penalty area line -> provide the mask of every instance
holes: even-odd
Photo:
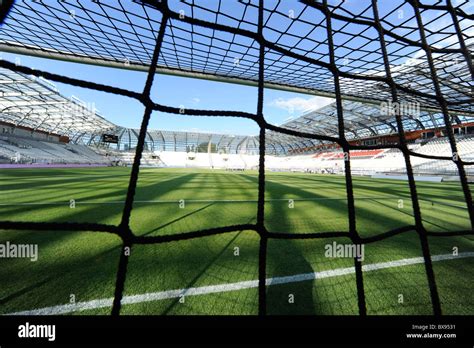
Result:
[[[258,199],[234,199],[236,200],[228,199],[176,199],[172,200],[134,200],[134,203],[168,204],[179,204],[181,200],[187,203],[258,203]],[[302,198],[295,197],[291,198],[277,198],[265,199],[265,202],[285,202],[292,201],[296,202],[319,201],[348,200],[346,197],[324,197]],[[0,203],[0,206],[18,206],[39,205],[37,206],[46,205],[60,205],[69,207],[71,201],[69,200],[58,202],[18,202]],[[74,200],[74,205],[104,205],[125,204],[125,201],[88,201]],[[395,199],[401,198],[397,196],[390,196],[359,197],[356,199],[360,200],[372,200]]]
[[[251,280],[232,283],[172,290],[142,294],[123,296],[121,303],[122,305],[133,304],[178,298],[182,296],[194,296],[234,291],[254,288],[258,288],[258,280]],[[5,314],[3,315],[57,315],[102,308],[110,308],[113,303],[113,298],[106,298],[71,304],[60,305]],[[290,276],[267,278],[266,285],[269,286],[292,283],[335,277],[347,275],[355,273],[355,267],[349,267],[310,273],[306,273]],[[362,272],[369,272],[378,270],[425,263],[423,256],[393,261],[363,265]],[[435,255],[431,257],[433,262],[474,257],[474,252],[463,252],[455,256],[451,254],[447,254]]]
[[[182,200],[186,203],[258,203],[258,199],[174,199],[167,200],[134,200],[134,203],[147,204],[179,204]],[[286,202],[290,201],[297,202],[339,201],[343,201],[347,200],[347,197],[308,197],[306,198],[292,197],[286,198],[275,198],[265,199],[265,202]],[[47,202],[0,202],[0,206],[56,206],[54,205],[69,207],[71,203],[71,200],[63,200],[65,201]],[[94,200],[84,201],[72,199],[75,205],[121,205],[125,204],[125,201],[92,201]],[[409,199],[410,197],[390,195],[385,195],[383,196],[371,196],[357,197],[356,200],[371,200],[375,201],[384,200],[392,200]],[[460,205],[439,201],[433,201],[420,198],[420,201],[427,203],[433,203],[437,205],[442,205],[460,208],[464,207],[461,202]],[[453,197],[451,201],[457,201],[458,197]]]

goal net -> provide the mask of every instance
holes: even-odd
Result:
[[[471,224],[474,220],[471,194],[464,167],[472,164],[455,155],[458,151],[452,125],[457,114],[474,115],[472,85],[474,74],[472,59],[474,15],[469,13],[470,1],[439,0],[358,1],[322,0],[278,1],[262,0],[216,1],[196,0],[143,0],[134,2],[18,1],[9,7],[4,1],[5,15],[0,32],[0,51],[148,72],[146,82],[141,93],[30,68],[4,60],[0,61],[1,67],[63,83],[110,93],[137,100],[145,106],[121,222],[116,226],[93,223],[53,223],[0,221],[0,229],[23,230],[39,230],[98,231],[116,233],[123,242],[116,283],[112,314],[119,315],[127,272],[128,257],[125,251],[137,244],[158,244],[244,230],[255,230],[260,238],[259,261],[259,314],[266,314],[266,272],[267,244],[270,239],[309,239],[342,237],[350,239],[354,244],[368,244],[411,231],[419,235],[434,315],[441,314],[441,305],[431,259],[428,237],[472,235],[472,230],[430,233],[426,230],[422,217],[410,157],[419,155],[408,148],[404,128],[403,103],[420,103],[422,110],[443,115],[444,127],[453,155],[448,157],[425,155],[434,160],[451,161],[457,167]],[[171,236],[137,236],[129,225],[148,125],[153,110],[181,115],[235,117],[253,120],[259,127],[258,206],[256,223],[193,231]],[[265,224],[265,157],[266,133],[270,131],[284,135],[336,143],[346,155],[352,150],[387,148],[399,149],[404,155],[415,223],[369,237],[361,237],[357,229],[350,155],[345,158],[343,171],[348,205],[348,231],[295,234],[269,232]],[[156,73],[160,73],[256,86],[258,90],[258,100],[254,113],[226,110],[183,109],[178,106],[161,105],[152,100],[150,93]],[[281,127],[267,122],[263,111],[265,88],[269,88],[332,97],[336,100],[337,132],[333,135]],[[396,121],[399,141],[395,145],[377,146],[351,145],[346,138],[343,99],[379,105],[386,102],[392,106],[389,111]],[[362,262],[354,257],[359,314],[366,315],[366,308]]]

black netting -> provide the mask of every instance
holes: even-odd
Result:
[[[399,99],[409,102],[419,101],[428,107],[438,108],[436,91],[431,81],[430,65],[421,53],[424,49],[413,6],[415,4],[424,20],[426,42],[434,55],[433,60],[448,107],[453,110],[473,113],[472,102],[472,68],[467,47],[472,46],[472,15],[465,13],[469,1],[456,1],[455,7],[443,0],[430,1],[428,5],[417,2],[402,0],[384,4],[375,20],[370,0],[347,5],[342,1],[270,1],[264,5],[262,37],[258,33],[258,0],[235,1],[167,0],[170,15],[157,63],[157,71],[179,74],[184,72],[207,78],[257,85],[258,79],[259,42],[265,46],[264,82],[266,86],[312,93],[316,91],[334,95],[335,87],[332,75],[334,68],[338,69],[341,79],[341,95],[372,102],[391,99],[379,37],[377,22],[382,25],[386,51],[390,58],[393,82],[397,88]],[[151,61],[162,13],[160,1],[147,0],[130,2],[89,2],[65,1],[49,2],[46,7],[39,1],[17,1],[0,32],[0,49],[16,53],[20,50],[44,56],[66,56],[73,59],[112,64],[129,64],[130,68],[146,70]],[[326,17],[328,10],[331,14],[334,60],[332,64],[329,59],[330,44],[327,38]]]
[[[374,146],[351,145],[345,137],[343,97],[349,96],[375,100],[390,100],[394,103],[415,100],[441,111],[453,155],[458,153],[452,126],[451,114],[454,109],[472,113],[472,80],[474,72],[471,56],[461,22],[474,19],[458,6],[454,7],[450,1],[424,4],[417,0],[404,0],[388,13],[381,13],[376,0],[369,1],[354,14],[341,5],[328,4],[328,0],[317,1],[305,0],[293,4],[305,9],[289,19],[287,28],[274,28],[271,16],[289,18],[282,1],[272,7],[264,5],[264,1],[241,0],[241,13],[225,12],[225,1],[216,1],[217,8],[205,7],[202,1],[181,1],[185,15],[165,0],[137,1],[140,11],[131,13],[120,5],[98,2],[85,6],[81,3],[59,2],[49,5],[33,2],[17,2],[1,30],[2,47],[22,47],[28,50],[49,50],[58,54],[120,62],[126,57],[132,65],[147,67],[148,75],[142,94],[122,89],[32,69],[1,60],[1,67],[67,84],[112,93],[140,101],[145,107],[121,223],[117,226],[88,223],[43,223],[0,221],[0,229],[94,231],[114,233],[122,238],[124,250],[138,244],[158,244],[244,230],[255,230],[260,236],[259,269],[259,314],[266,314],[266,273],[267,245],[269,239],[314,239],[344,237],[357,244],[372,243],[415,230],[420,240],[433,312],[441,315],[441,307],[431,259],[428,238],[473,234],[474,212],[464,166],[470,164],[457,156],[449,157],[428,156],[433,159],[453,162],[458,171],[471,224],[471,230],[460,231],[428,232],[423,223],[410,157],[418,155],[408,149],[401,113],[395,114],[399,139],[398,145]],[[130,220],[148,124],[153,110],[183,115],[181,108],[157,104],[149,97],[157,67],[223,77],[254,81],[258,87],[258,100],[256,114],[235,111],[186,109],[184,115],[239,117],[254,120],[259,126],[259,167],[257,223],[237,225],[163,236],[136,236],[130,228]],[[269,232],[265,225],[265,150],[266,130],[282,134],[337,143],[345,153],[358,149],[398,148],[404,155],[415,221],[414,226],[404,226],[369,237],[360,237],[357,228],[350,158],[344,162],[349,231],[336,231],[294,234]],[[335,96],[337,109],[337,135],[333,136],[303,132],[276,126],[266,122],[263,113],[264,86],[269,83],[329,93]],[[424,23],[422,15],[426,11],[438,11],[453,23],[439,32],[455,36],[456,41],[440,49],[437,44],[447,37],[434,35],[430,23]],[[127,270],[128,256],[122,251],[118,269],[112,315],[119,315]],[[354,259],[359,314],[366,315],[366,301],[361,261]],[[393,68],[401,59],[420,50],[425,58],[423,63],[400,70]],[[464,73],[459,75],[440,65],[450,57],[460,60]],[[390,16],[402,9],[411,13],[405,23],[395,27],[390,22]],[[308,27],[305,33],[292,31],[292,23],[296,20]],[[214,21],[202,20],[203,12],[215,16]],[[363,39],[355,47],[350,41],[355,35]],[[456,87],[447,82],[456,75]],[[75,9],[74,18],[67,19],[71,14],[71,8]]]

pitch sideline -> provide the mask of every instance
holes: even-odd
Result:
[[[183,296],[193,296],[234,291],[258,287],[258,280],[252,280],[232,283],[172,290],[135,295],[123,296],[121,303],[122,305],[133,304],[176,298]],[[3,315],[57,315],[101,308],[111,307],[113,303],[113,298],[107,298],[75,303],[17,312],[5,314]],[[355,267],[349,267],[310,273],[306,273],[290,276],[266,278],[266,286],[299,282],[341,276],[355,273]],[[369,272],[382,269],[392,268],[424,263],[423,256],[393,261],[363,265],[362,268],[363,272]],[[447,254],[435,255],[431,257],[433,262],[474,257],[474,252],[463,252],[455,256],[451,254]]]

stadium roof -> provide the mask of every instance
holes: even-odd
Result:
[[[198,151],[198,148],[207,152],[207,147],[210,143],[217,147],[221,152],[228,153],[236,153],[243,152],[247,153],[258,152],[258,138],[254,136],[249,136],[211,133],[179,131],[148,130],[145,139],[146,149],[157,151]],[[132,148],[136,146],[139,133],[138,129],[119,127],[115,131],[119,138],[119,143],[122,149]],[[92,138],[92,143],[100,140],[97,138]]]
[[[8,122],[16,126],[22,126],[51,133],[69,136],[73,140],[85,135],[104,132],[116,126],[101,116],[90,106],[75,97],[67,98],[60,94],[55,85],[44,79],[0,68],[0,121]]]
[[[149,150],[185,151],[209,143],[216,144],[217,148],[223,150],[227,153],[258,153],[259,143],[259,136],[249,136],[196,132],[172,131],[149,130],[145,138],[145,143]],[[359,102],[344,101],[343,106],[345,118],[345,138],[350,140],[395,134],[398,134],[395,116],[387,116],[380,107]],[[299,131],[332,136],[338,136],[336,102],[305,114],[281,125],[281,127]],[[328,143],[327,141],[297,137],[273,131],[266,131],[266,154],[281,154],[294,153],[301,149],[305,149]],[[403,118],[403,124],[406,132],[429,129],[441,129],[445,126],[442,114],[415,110],[411,116],[408,112]],[[119,127],[114,131],[119,137],[119,143],[130,148],[136,147],[139,130]],[[456,115],[452,117],[452,125],[474,122],[474,117]],[[98,137],[91,141],[99,141]]]
[[[379,106],[365,103],[346,100],[342,102],[344,115],[345,137],[348,141],[358,139],[397,134],[398,132],[395,116],[387,114],[384,109]],[[281,127],[297,131],[330,136],[338,136],[337,103],[333,103],[293,119],[281,125]],[[417,108],[417,104],[410,104],[401,120],[406,132],[429,129],[443,129],[445,125],[442,113],[424,111]],[[300,149],[305,149],[322,144],[329,143],[326,141],[297,137],[270,131],[267,134],[268,152],[273,153],[283,153],[294,152]],[[453,113],[450,120],[452,125],[474,122],[474,117]]]
[[[346,139],[352,139],[372,137],[398,133],[395,116],[388,113],[384,107],[359,102],[347,101],[343,101],[344,122],[346,133],[345,135]],[[338,126],[336,103],[332,103],[317,110],[309,112],[282,125],[282,127],[300,131],[304,130],[313,133],[335,136],[338,134]],[[441,113],[430,112],[421,110],[417,103],[406,105],[406,111],[402,119],[405,132],[409,131],[429,129],[439,129],[444,127],[444,119]],[[452,112],[451,119],[451,124],[456,125],[474,121],[474,116],[459,115]],[[386,104],[387,110],[390,104]]]
[[[54,2],[16,1],[0,31],[0,50],[131,69],[145,69],[149,65],[163,12],[170,16],[158,62],[158,72],[255,85],[258,74],[258,57],[257,26],[258,0],[223,1],[219,0],[186,0],[115,2],[90,1],[84,2],[66,0]],[[327,31],[325,10],[330,9],[335,60],[340,77],[342,93],[347,99],[372,102],[391,99],[391,92],[388,86],[379,35],[372,7],[370,1],[328,1],[327,6],[311,0],[277,1],[264,1],[265,79],[266,87],[330,96],[334,96],[334,82],[329,59],[330,44]],[[470,56],[473,50],[473,17],[468,0],[454,2],[454,18],[443,0],[428,0],[416,3],[424,24],[426,39],[432,52],[441,90],[449,108],[464,113],[474,113],[473,105],[472,62]],[[423,110],[439,108],[430,70],[420,38],[419,28],[411,0],[379,1],[378,15],[384,32],[385,47],[400,100],[408,102],[419,101]]]
[[[16,1],[0,29],[0,50],[65,60],[130,69],[146,70],[149,65],[163,14],[169,17],[158,61],[157,72],[254,85],[258,79],[259,47],[262,43],[265,49],[264,80],[267,87],[327,96],[335,96],[334,73],[339,74],[346,140],[397,133],[395,117],[382,112],[380,104],[393,99],[385,71],[383,48],[386,53],[400,102],[416,108],[415,114],[402,113],[405,131],[444,127],[444,121],[424,46],[420,42],[420,30],[411,0],[380,1],[377,12],[380,21],[375,20],[374,6],[368,1],[328,1],[328,5],[308,0],[264,0],[263,42],[257,35],[258,0],[225,1],[221,0],[185,0],[117,2],[83,2],[66,0],[54,2]],[[0,119],[16,124],[70,136],[75,141],[93,140],[106,131],[118,134],[122,143],[134,147],[139,131],[114,125],[77,100],[65,98],[47,81],[2,69],[2,94]],[[453,8],[442,0],[418,1],[416,8],[420,12],[443,99],[451,111],[449,116],[454,124],[471,121],[474,114],[472,52],[474,48],[474,29],[469,1],[457,1]],[[149,130],[145,141],[155,149],[176,148],[211,142],[233,151],[258,149],[258,137]],[[332,104],[285,123],[280,127],[312,134],[338,137],[336,105]],[[267,150],[271,153],[282,153],[319,144],[324,141],[297,137],[267,130]],[[335,59],[335,67],[329,63],[331,43]],[[382,28],[385,44],[381,45],[378,23]],[[327,27],[328,16],[332,25],[329,37]]]
[[[98,143],[103,133],[112,133],[118,135],[120,144],[132,148],[136,146],[139,130],[121,127],[108,121],[95,110],[93,106],[73,97],[68,99],[60,93],[54,84],[44,79],[0,68],[0,121],[53,133],[69,136],[73,142],[85,142]],[[188,147],[197,146],[210,142],[229,153],[258,153],[259,140],[257,136],[178,131],[148,130],[145,142],[150,150],[163,150],[186,151]],[[397,133],[395,117],[385,114],[381,106],[351,101],[343,101],[345,136],[347,140]],[[333,103],[322,108],[307,113],[281,125],[284,128],[331,136],[338,136],[336,104]],[[326,142],[314,139],[301,138],[272,131],[267,131],[267,153],[282,154],[321,144]],[[412,104],[411,115],[408,111],[403,118],[405,131],[439,128],[444,127],[444,120],[441,113],[430,112],[416,109],[416,104]],[[460,124],[474,121],[474,117],[452,113],[452,124]]]

